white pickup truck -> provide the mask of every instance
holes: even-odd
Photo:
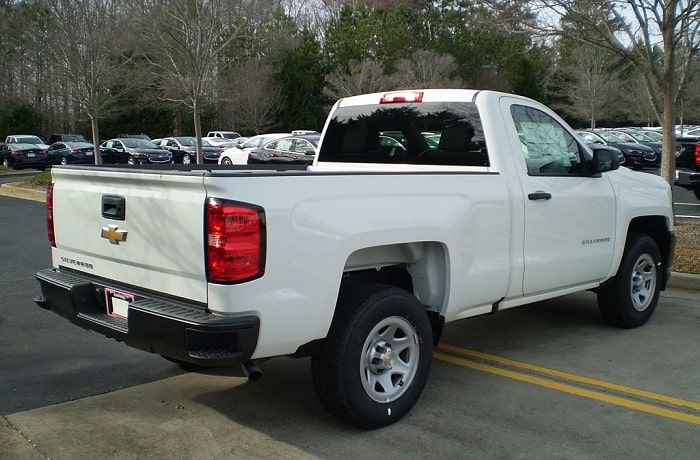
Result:
[[[53,184],[47,194],[47,220],[54,267],[36,273],[41,290],[36,303],[83,327],[185,365],[212,366],[243,365],[252,379],[260,378],[259,362],[276,356],[311,357],[313,380],[320,400],[331,413],[357,426],[376,429],[405,416],[419,397],[429,375],[432,351],[446,322],[487,314],[584,290],[596,290],[601,317],[618,327],[637,327],[650,318],[669,277],[674,248],[671,188],[661,177],[620,168],[617,156],[608,151],[593,152],[554,112],[530,99],[487,90],[427,90],[358,95],[337,101],[327,119],[314,163],[310,167],[286,166],[69,166],[52,168]]]

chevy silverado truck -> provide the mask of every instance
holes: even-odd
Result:
[[[438,343],[444,323],[500,311],[580,291],[595,290],[601,317],[619,328],[639,327],[650,318],[669,277],[674,248],[672,199],[669,184],[659,177],[619,167],[618,156],[606,150],[594,152],[550,109],[530,99],[487,90],[425,90],[360,95],[339,100],[328,115],[314,163],[308,166],[63,166],[52,169],[53,183],[47,193],[47,225],[54,266],[36,273],[41,291],[36,303],[85,328],[184,365],[208,366],[243,365],[251,380],[261,377],[260,362],[275,357],[310,357],[315,390],[325,409],[345,421],[371,430],[402,418],[416,404],[429,376],[433,347]]]

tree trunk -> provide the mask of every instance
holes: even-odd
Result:
[[[98,124],[97,118],[93,116],[90,116],[92,132],[92,139],[94,147],[93,152],[94,157],[94,161],[96,165],[102,164],[102,160],[100,152],[100,142]]]
[[[202,140],[201,119],[199,109],[196,100],[193,104],[193,113],[196,143],[196,150],[197,164],[202,164],[204,163],[202,147]]]
[[[660,175],[673,187],[675,179],[676,140],[675,127],[677,111],[676,103],[677,97],[676,54],[672,44],[675,39],[676,27],[678,19],[675,15],[675,0],[666,0],[667,5],[664,15],[661,32],[664,40],[662,81],[658,81],[658,85],[661,91],[662,102],[663,106],[662,123],[663,140],[662,149],[662,158]]]

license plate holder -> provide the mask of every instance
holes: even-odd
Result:
[[[135,300],[135,296],[132,294],[110,288],[105,288],[104,290],[106,311],[107,315],[113,317],[125,320],[128,320],[128,314],[129,304]]]

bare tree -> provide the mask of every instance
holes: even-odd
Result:
[[[564,19],[568,27],[562,28],[560,23],[551,23],[547,32],[559,35],[566,33],[584,43],[603,48],[618,55],[642,75],[647,98],[663,130],[663,153],[661,175],[673,185],[675,166],[675,125],[678,113],[677,107],[687,81],[692,60],[700,51],[700,0],[626,0],[610,1],[588,0],[537,0],[529,3],[547,10],[540,18],[544,19],[548,15]]]
[[[85,0],[78,2],[71,0],[51,0],[51,9],[58,25],[54,30],[51,49],[53,61],[52,70],[55,78],[63,82],[67,97],[76,103],[91,118],[92,138],[95,148],[95,163],[100,164],[99,139],[98,119],[106,114],[120,95],[116,88],[121,81],[121,71],[130,63],[119,44],[126,44],[122,37],[129,35],[125,29],[120,15],[119,2],[108,0]]]
[[[152,84],[163,99],[182,104],[192,111],[197,147],[197,163],[203,163],[201,136],[201,107],[212,94],[217,76],[234,62],[230,54],[239,51],[231,45],[240,37],[240,31],[245,23],[244,6],[253,2],[224,0],[152,0],[145,3],[136,1],[134,6],[142,11],[144,37],[149,45],[143,56],[152,69]]]
[[[390,82],[384,71],[384,66],[375,60],[367,59],[362,61],[353,60],[348,63],[349,73],[344,72],[342,68],[338,68],[327,76],[324,93],[332,99],[336,99],[358,94],[374,92],[386,89],[390,86]]]
[[[272,69],[257,59],[251,58],[237,66],[235,72],[231,72],[224,81],[227,90],[226,97],[235,107],[233,113],[235,126],[240,126],[257,134],[264,132],[270,128],[281,104],[279,92],[272,79]]]
[[[459,79],[452,79],[451,75],[457,70],[458,66],[453,56],[448,54],[441,54],[428,50],[419,50],[414,52],[410,59],[403,59],[399,60],[396,66],[396,71],[392,76],[396,86],[400,89],[420,87],[427,88],[439,88],[460,87],[462,84]]]
[[[598,121],[607,110],[610,117],[610,110],[613,100],[618,99],[618,76],[621,70],[616,65],[615,58],[611,59],[610,54],[599,48],[593,47],[577,47],[571,52],[570,63],[562,69],[562,74],[566,83],[562,86],[561,94],[566,97],[567,103],[561,105],[561,109],[575,116],[586,118],[589,122],[591,128],[595,128]]]

